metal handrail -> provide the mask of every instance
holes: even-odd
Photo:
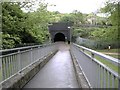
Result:
[[[82,46],[76,45],[78,44],[73,43],[72,45],[71,43],[71,49],[79,63],[79,65],[82,69],[85,74],[86,78],[92,87],[93,88],[116,88],[115,86],[116,86],[115,84],[117,84],[117,87],[118,88],[120,89],[120,77],[118,72],[116,72],[104,64],[98,60],[96,59],[94,55],[98,56],[102,58],[105,58],[103,59],[111,62],[113,63],[111,64],[117,65],[119,68],[120,61],[119,63],[119,59],[114,58],[103,54],[87,48]],[[88,55],[85,51],[85,50],[89,52],[91,53],[89,54]],[[84,60],[83,58],[87,58]],[[82,59],[81,57],[82,57],[83,57]]]
[[[49,53],[57,50],[56,45],[55,47],[54,43],[50,43],[52,44],[46,44],[40,45],[30,46],[17,48],[2,50],[0,50],[0,53],[4,53],[5,54],[1,54],[0,57],[0,82],[5,80],[15,74],[23,69],[27,66],[28,66],[33,63],[37,61],[35,60],[38,60],[49,54]]]
[[[73,43],[75,45],[78,47],[90,52],[93,54],[105,59],[108,61],[109,61],[118,66],[119,63],[120,65],[120,63],[119,59],[106,55],[101,53],[88,48],[81,46],[77,44]]]
[[[33,46],[29,46],[17,48],[10,49],[0,50],[0,54],[1,52],[4,53],[2,52],[7,52],[11,51],[20,50],[32,48],[44,46],[42,45],[37,45]]]

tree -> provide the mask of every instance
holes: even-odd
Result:
[[[39,8],[35,11],[30,12],[30,11],[26,13],[21,10],[21,6],[22,8],[24,7],[24,3],[17,3],[7,2],[3,2],[2,5],[2,29],[3,35],[2,33],[3,42],[2,47],[5,48],[11,48],[16,47],[22,44],[22,45],[26,44],[30,44],[32,43],[36,44],[40,44],[47,40],[49,35],[48,32],[47,28],[49,21],[50,14],[49,13],[47,10],[47,4],[41,3],[39,4]],[[25,8],[26,6],[26,4],[29,4],[27,3],[25,3]]]
[[[107,14],[109,18],[109,20],[113,26],[114,25],[119,26],[120,24],[120,2],[109,0],[111,1],[106,2],[106,6],[102,8],[101,9],[102,14],[103,13],[107,13]]]
[[[24,22],[25,16],[20,9],[19,5],[16,3],[10,3],[4,2],[6,3],[2,3],[2,29],[3,35],[2,33],[3,43],[3,48],[11,48],[15,47],[16,44],[20,44],[21,42],[20,35],[20,31],[23,29],[20,27],[23,27],[22,24]]]

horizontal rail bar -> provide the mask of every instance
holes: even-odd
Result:
[[[119,63],[120,65],[120,63],[119,59],[115,58],[112,57],[101,53],[93,50],[91,49],[89,49],[85,47],[78,45],[74,43],[73,42],[74,45],[85,50],[90,52],[98,56],[100,56],[100,57],[112,62],[113,63],[118,66]]]
[[[33,48],[40,47],[42,47],[50,45],[50,44],[41,44],[43,45],[39,45],[29,46],[17,48],[10,49],[0,50],[0,53],[8,52],[13,51],[21,50]],[[54,43],[50,43],[52,44]]]
[[[96,59],[95,55],[98,56],[105,57],[104,59],[106,60],[107,57],[107,61],[109,60],[110,62],[114,62],[113,64],[117,65],[118,66],[119,66],[119,62],[117,62],[118,59],[113,58],[109,57],[108,59],[107,55],[102,54],[90,49],[86,48],[82,46],[76,45],[78,44],[73,43],[72,45],[71,43],[71,49],[77,59],[79,63],[79,65],[82,69],[85,74],[85,75],[92,87],[93,88],[116,88],[120,89],[120,77],[118,72],[116,72],[104,64],[98,60]],[[85,50],[90,52],[90,54],[87,54],[85,51]],[[116,60],[113,60],[114,59]]]

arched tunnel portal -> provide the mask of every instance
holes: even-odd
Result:
[[[62,33],[56,33],[54,37],[54,42],[63,41],[65,42],[65,35]]]

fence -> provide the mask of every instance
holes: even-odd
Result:
[[[82,70],[86,79],[88,82],[91,88],[119,88],[119,90],[120,90],[120,75],[119,77],[118,73],[111,69],[107,66],[96,59],[96,56],[98,56],[102,58],[102,59],[106,61],[106,60],[114,65],[118,67],[120,64],[119,60],[115,58],[113,58],[109,56],[103,54],[90,49],[86,48],[82,46],[80,46],[76,44],[72,44],[71,46],[71,50],[73,53],[78,62],[78,63]],[[86,51],[90,53],[89,54],[87,53],[86,52]]]
[[[6,79],[11,77],[17,73],[24,69],[33,63],[47,55],[51,52],[56,50],[55,44],[51,44],[47,45],[38,45],[25,47],[12,49],[5,50],[1,50],[0,53],[1,53],[0,58],[0,82],[5,80]]]

